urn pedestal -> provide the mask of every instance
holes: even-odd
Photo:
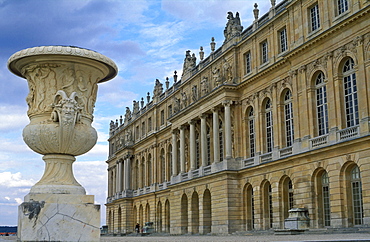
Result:
[[[23,50],[16,53],[9,58],[8,67],[10,71],[28,80],[29,93],[26,99],[29,108],[27,114],[31,122],[23,129],[23,138],[26,144],[34,151],[42,155],[45,162],[45,170],[41,180],[34,185],[19,207],[18,218],[18,236],[20,241],[100,241],[100,205],[94,205],[94,195],[86,195],[85,189],[74,178],[72,166],[76,156],[86,153],[94,146],[97,140],[97,133],[91,125],[93,118],[93,111],[97,94],[97,84],[112,79],[117,73],[117,68],[112,60],[96,52],[76,47],[62,46],[42,46]]]

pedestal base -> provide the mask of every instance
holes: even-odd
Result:
[[[94,205],[94,195],[51,194],[28,194],[25,198],[25,202],[19,206],[18,219],[18,237],[20,241],[100,241],[100,205]]]

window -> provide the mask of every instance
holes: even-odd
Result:
[[[251,185],[247,185],[249,186],[246,189],[246,221],[247,229],[250,230],[254,229],[255,220],[254,207],[254,202],[253,189]]]
[[[219,161],[223,161],[224,156],[223,143],[223,131],[222,124],[223,124],[221,120],[219,122],[219,143],[220,147],[219,145],[220,154],[219,152],[220,158],[219,156]]]
[[[265,105],[265,119],[266,137],[266,151],[268,152],[272,152],[273,144],[273,126],[272,107],[270,99],[268,99]]]
[[[164,110],[161,110],[160,119],[161,125],[164,125],[165,120],[164,115]]]
[[[139,126],[136,126],[136,131],[135,136],[136,134],[136,139],[139,139],[140,137],[139,130]]]
[[[287,36],[287,32],[285,27],[284,29],[283,29],[279,31],[279,35],[280,39],[279,38],[280,46],[280,52],[284,52],[288,49]]]
[[[200,155],[200,146],[199,133],[197,130],[195,134],[196,140],[196,169],[200,168],[199,167]]]
[[[318,4],[315,4],[314,6],[310,8],[310,15],[311,27],[311,31],[314,31],[320,28],[320,21],[319,8]]]
[[[348,9],[348,1],[346,0],[337,0],[338,15],[339,15],[347,11]]]
[[[315,85],[316,89],[316,104],[317,120],[318,134],[319,136],[324,135],[328,133],[328,114],[327,99],[326,86],[324,81],[325,77],[321,71],[317,76]]]
[[[168,116],[169,118],[172,114],[172,105],[169,105],[168,108]]]
[[[292,95],[290,90],[288,90],[285,95],[284,98],[284,103],[285,121],[286,141],[286,146],[289,147],[293,145],[294,135],[293,116],[292,99]]]
[[[246,74],[250,73],[252,69],[251,64],[251,55],[250,51],[246,53],[245,56],[245,72]]]
[[[363,211],[362,192],[362,188],[360,172],[360,171],[357,165],[356,167],[352,169],[351,174],[351,185],[352,195],[353,213],[354,225],[359,225],[363,224]]]
[[[164,149],[161,149],[160,159],[161,161],[161,176],[160,183],[163,183],[165,180],[166,165],[165,164],[165,154]]]
[[[148,122],[148,132],[152,131],[152,121],[151,117],[149,117]]]
[[[254,121],[255,121],[253,108],[251,108],[248,115],[249,133],[249,153],[250,157],[254,157],[255,155],[255,132]]]
[[[210,165],[211,163],[211,141],[210,132],[210,128],[208,125],[206,131],[207,148],[207,165]]]
[[[141,133],[142,137],[144,137],[146,132],[145,131],[145,122],[142,122],[142,135]]]
[[[346,123],[347,127],[352,127],[358,125],[359,123],[358,101],[357,96],[356,74],[354,70],[354,63],[353,59],[349,58],[345,63],[343,69],[343,75],[344,93],[345,107],[346,119]]]
[[[268,196],[269,212],[269,225],[271,229],[273,226],[273,209],[272,192],[272,188],[270,184],[268,186]]]
[[[293,188],[291,179],[288,184],[288,195],[289,205],[289,209],[292,209],[294,205],[293,192]]]
[[[322,205],[323,211],[323,218],[324,226],[330,226],[330,218],[331,220],[330,211],[330,202],[329,183],[329,178],[327,172],[324,172],[322,175],[321,179],[322,189],[322,201],[323,207]]]
[[[267,40],[261,43],[261,59],[262,63],[261,64],[267,63],[268,61],[268,44]]]

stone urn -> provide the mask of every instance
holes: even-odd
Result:
[[[34,241],[45,240],[70,241],[95,241],[94,237],[100,238],[96,231],[100,226],[100,212],[94,203],[93,196],[86,195],[85,189],[77,182],[73,175],[72,164],[75,160],[75,156],[81,155],[87,152],[97,143],[97,132],[91,125],[93,118],[93,113],[99,83],[112,79],[117,73],[117,68],[112,60],[94,51],[70,46],[43,46],[22,50],[12,55],[8,61],[8,67],[10,71],[28,81],[29,93],[26,99],[28,106],[28,116],[31,122],[23,129],[23,138],[26,144],[34,151],[42,155],[46,164],[44,173],[40,181],[35,184],[19,209],[18,232],[21,240]],[[61,227],[62,220],[66,230],[71,226],[78,228],[78,240],[75,240],[73,236],[67,236]],[[59,233],[51,232],[57,223],[59,227]],[[95,220],[92,216],[98,216],[98,223],[91,224],[90,221]],[[75,211],[77,218],[73,217],[70,211]],[[95,234],[84,238],[84,233]],[[64,212],[58,204],[64,204]],[[89,227],[88,231],[84,231],[83,227]],[[90,209],[87,204],[95,206]],[[99,213],[93,212],[97,209]],[[57,211],[52,211],[57,207]]]

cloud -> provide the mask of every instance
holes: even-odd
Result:
[[[20,172],[15,173],[7,172],[0,172],[0,186],[1,186],[9,188],[15,188],[30,187],[35,184],[35,181],[32,179],[27,180],[23,179],[22,180],[22,176]]]
[[[25,106],[9,105],[1,105],[0,108],[0,132],[8,132],[14,130],[19,130],[24,128],[29,122],[29,120],[26,113],[27,111]]]

